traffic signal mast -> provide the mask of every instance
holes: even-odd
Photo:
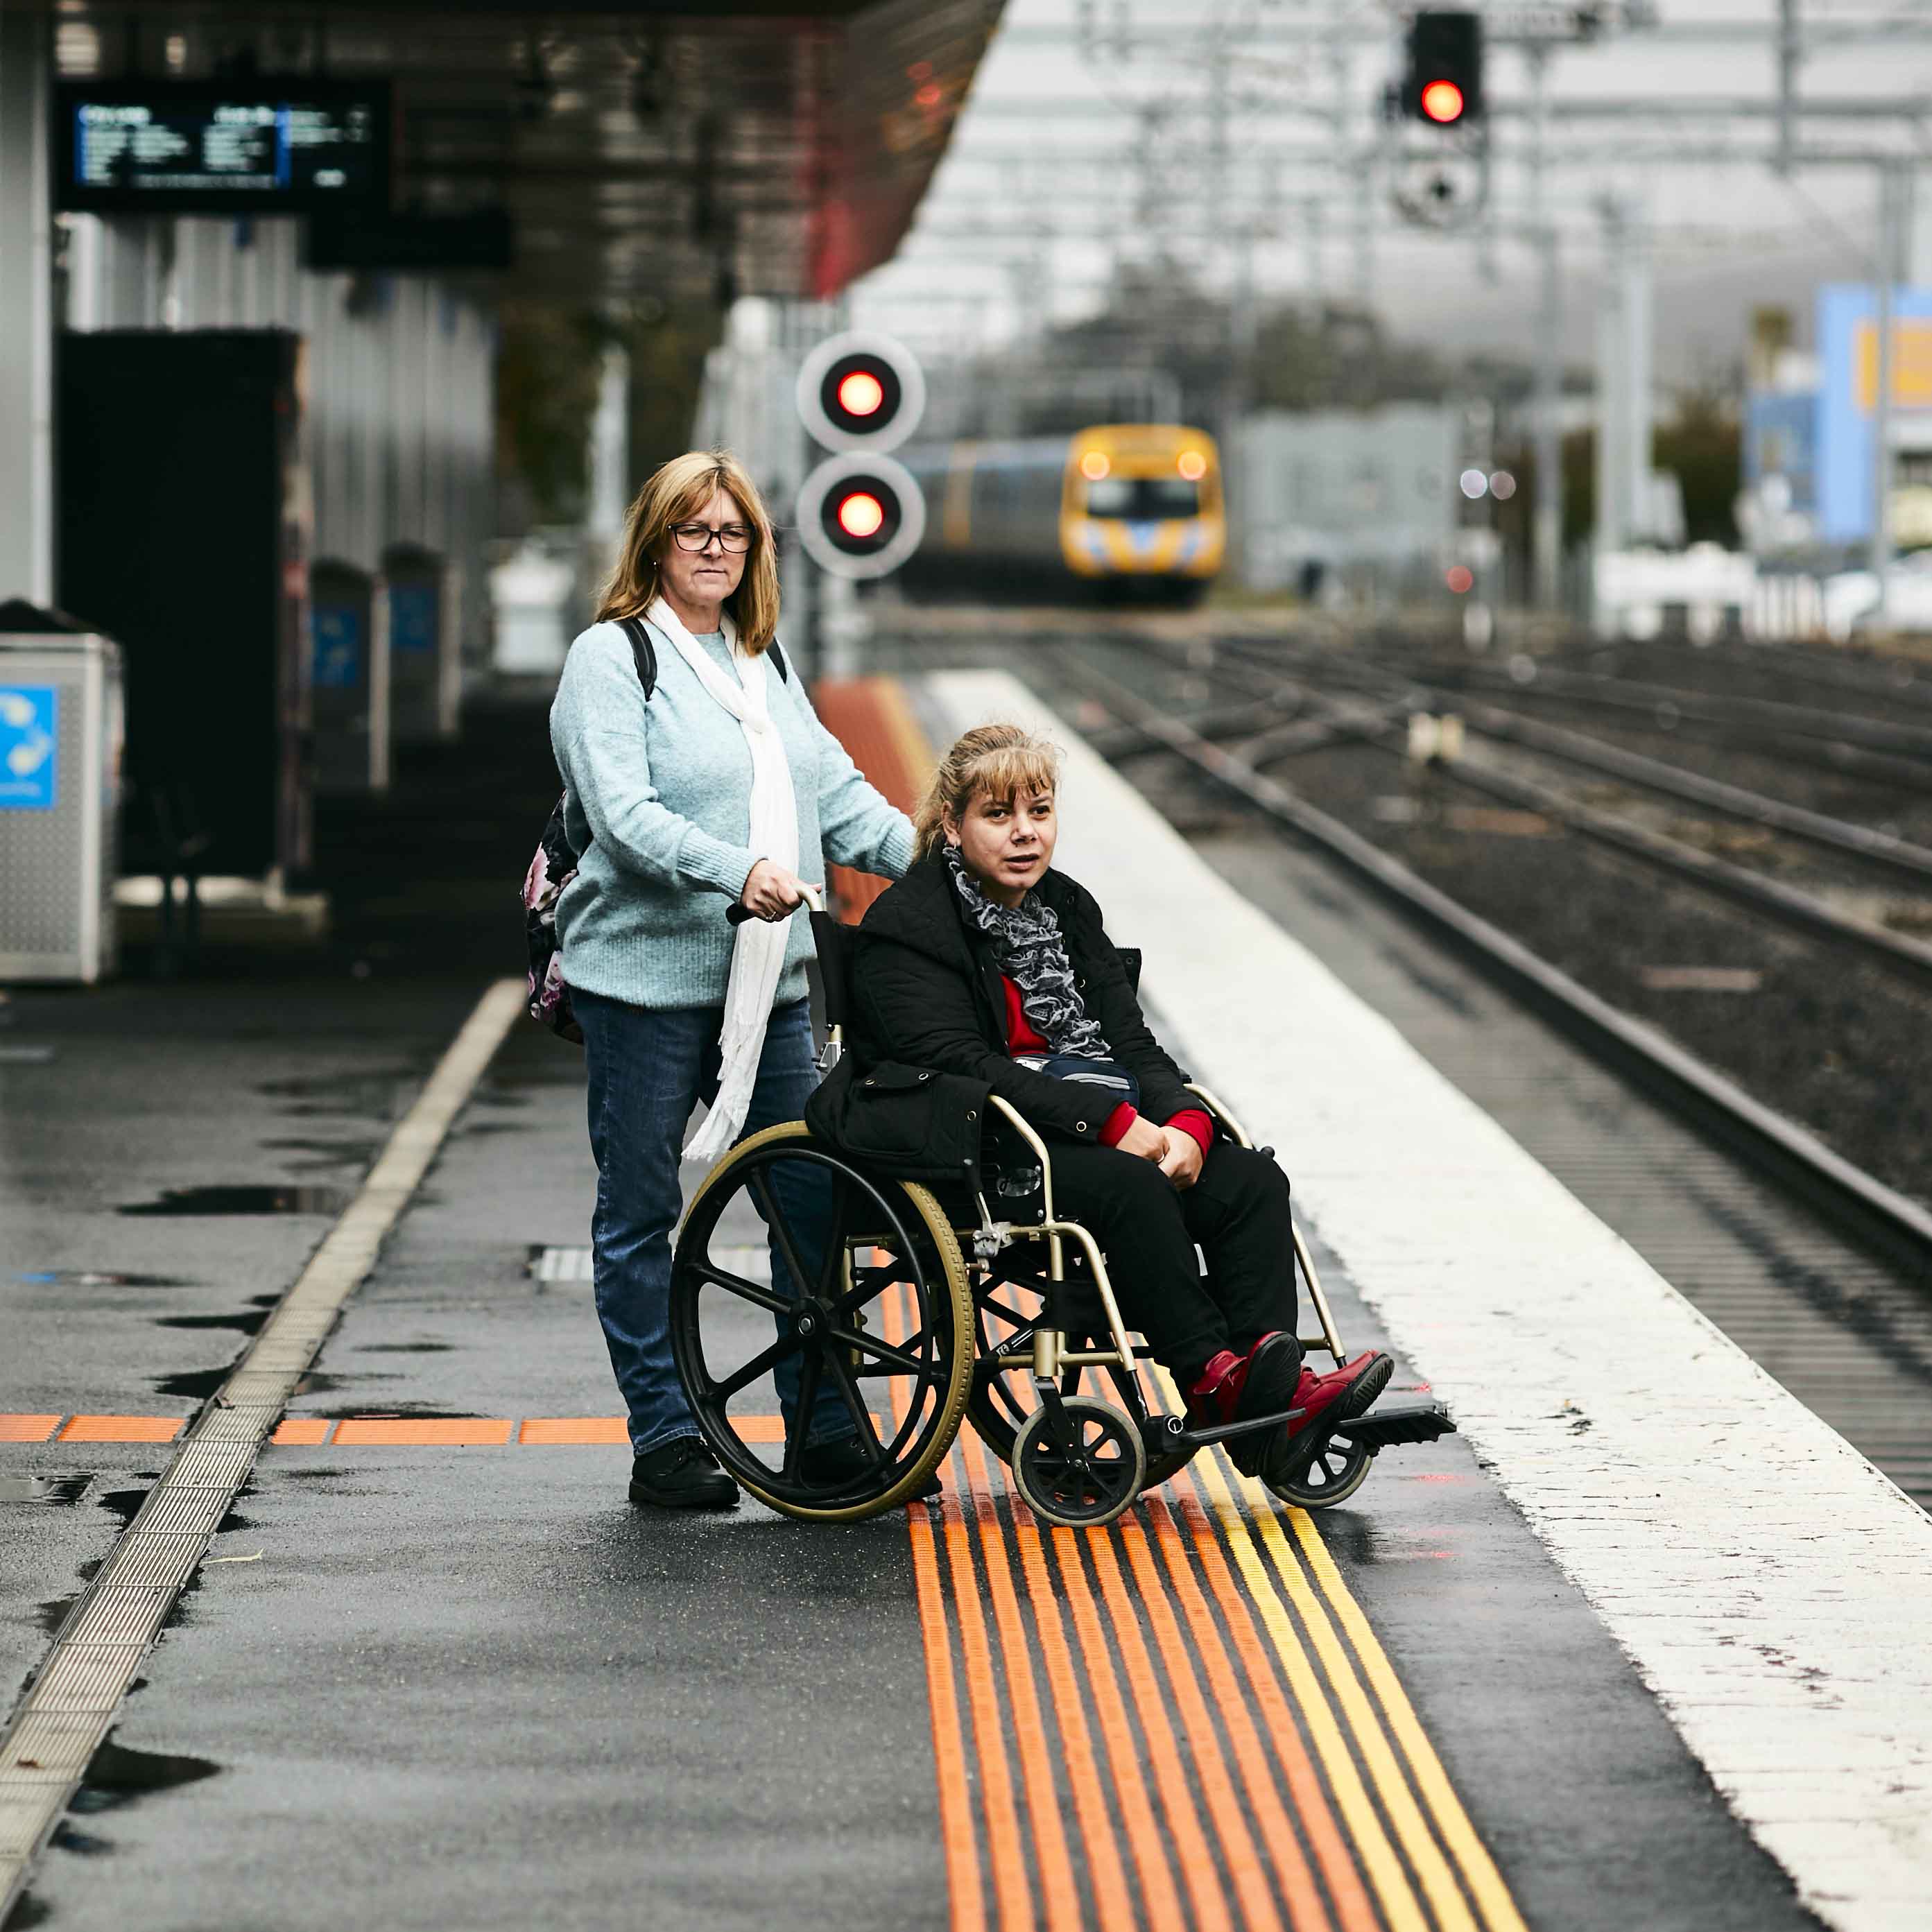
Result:
[[[794,514],[806,554],[832,577],[851,580],[880,578],[902,565],[916,550],[926,526],[924,498],[910,472],[888,454],[913,434],[924,410],[926,388],[920,366],[905,346],[889,337],[869,332],[849,332],[823,341],[807,355],[800,368],[795,392],[800,418],[814,441],[838,453],[814,466],[800,486]]]

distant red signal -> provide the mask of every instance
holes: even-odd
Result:
[[[1420,100],[1424,113],[1430,120],[1439,124],[1450,124],[1462,117],[1466,106],[1462,90],[1450,80],[1438,80],[1427,83],[1421,91]]]
[[[856,491],[840,500],[835,514],[840,528],[850,538],[862,541],[876,537],[886,521],[886,510],[878,497],[867,491]]]
[[[1468,593],[1473,587],[1474,581],[1474,573],[1466,566],[1457,564],[1450,567],[1445,573],[1445,582],[1448,588],[1454,593],[1460,596]]]
[[[885,388],[878,376],[868,370],[860,370],[845,375],[837,387],[837,404],[853,418],[864,418],[874,415],[886,402]]]

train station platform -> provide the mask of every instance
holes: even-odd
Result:
[[[1897,1928],[1922,1925],[1932,1892],[1932,1522],[1748,1358],[1010,677],[977,671],[828,688],[823,711],[882,789],[909,797],[934,742],[990,716],[1042,723],[1067,749],[1060,862],[1100,896],[1116,938],[1143,947],[1147,1004],[1176,1054],[1280,1150],[1348,1344],[1395,1349],[1400,1386],[1432,1388],[1462,1433],[1384,1455],[1358,1495],[1327,1513],[1286,1511],[1215,1453],[1100,1532],[1040,1525],[970,1435],[947,1460],[940,1499],[840,1528],[794,1525],[749,1502],[719,1518],[634,1510],[584,1255],[592,1185],[578,1055],[521,1018],[508,877],[500,951],[490,951],[477,892],[421,889],[400,952],[334,958],[332,975],[17,998],[0,1037],[8,1360],[0,1372],[0,1669],[27,1688],[0,1748],[0,1884],[21,1892],[10,1924],[826,1927],[1317,1928]],[[258,1421],[205,1406],[237,1374],[290,1383]],[[536,765],[498,803],[548,807]]]

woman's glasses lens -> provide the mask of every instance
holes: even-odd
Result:
[[[689,552],[701,552],[708,548],[715,536],[723,551],[740,554],[748,549],[752,533],[748,527],[741,524],[728,524],[716,529],[694,522],[674,526],[673,536],[680,548]]]

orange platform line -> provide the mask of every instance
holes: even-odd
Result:
[[[318,1446],[326,1442],[334,1423],[329,1418],[308,1417],[286,1418],[278,1424],[271,1439],[276,1444],[285,1446]]]
[[[59,1414],[48,1414],[11,1412],[0,1414],[0,1442],[40,1442],[48,1440],[62,1418]]]
[[[63,1442],[111,1443],[118,1442],[168,1442],[178,1436],[185,1425],[185,1418],[143,1415],[76,1414],[61,1431],[58,1439]]]
[[[495,1446],[509,1443],[514,1424],[508,1418],[370,1419],[346,1419],[338,1424],[334,1439],[336,1446]]]
[[[532,1418],[523,1420],[514,1439],[520,1444],[535,1446],[623,1445],[628,1443],[628,1432],[626,1418],[620,1417],[577,1417],[574,1418]]]

